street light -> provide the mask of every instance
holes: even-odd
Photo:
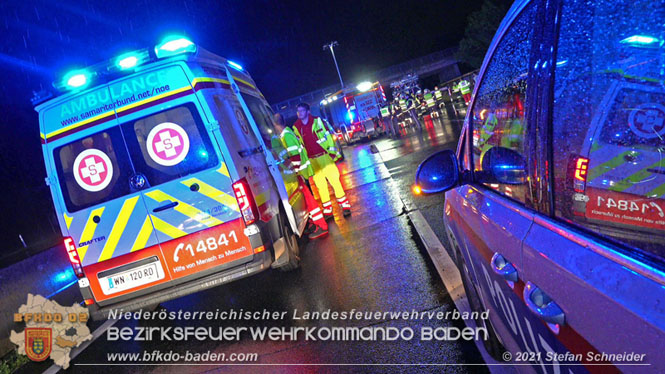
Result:
[[[324,45],[323,46],[323,50],[329,49],[332,55],[337,71],[342,89],[344,88],[344,84],[341,75],[336,59],[336,57],[334,53],[334,47],[339,45],[337,41],[333,41],[329,43]]]

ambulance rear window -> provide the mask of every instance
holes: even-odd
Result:
[[[649,90],[647,85],[643,89],[621,89],[617,94],[601,130],[600,139],[602,143],[623,146],[635,147],[658,148],[665,146],[665,141],[662,137],[664,125],[663,111],[658,109],[665,109],[665,93]]]
[[[128,181],[132,171],[131,166],[119,128],[115,127],[69,143],[54,150],[55,162],[66,207],[69,212],[74,212],[130,193]]]
[[[218,164],[218,158],[205,128],[194,105],[189,104],[173,108],[138,119],[121,125],[136,170],[144,175],[152,187],[199,171],[214,167]]]

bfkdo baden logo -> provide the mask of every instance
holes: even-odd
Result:
[[[52,328],[27,328],[24,330],[25,336],[25,353],[28,357],[30,359],[34,361],[43,361],[48,358],[51,352],[52,342]]]
[[[14,316],[14,323],[25,323],[25,328],[23,332],[11,331],[10,341],[18,346],[17,350],[19,354],[23,354],[33,361],[43,361],[51,357],[55,364],[65,369],[69,367],[71,349],[79,346],[85,341],[92,339],[92,335],[86,325],[89,315],[87,309],[75,303],[70,307],[64,307],[53,301],[48,300],[41,296],[28,294],[27,303],[22,305]]]

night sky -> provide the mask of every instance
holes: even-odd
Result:
[[[269,102],[274,103],[339,81],[330,54],[322,50],[322,45],[336,39],[340,45],[335,49],[343,78],[349,81],[363,80],[363,74],[449,47],[456,46],[463,35],[467,16],[481,6],[482,0],[456,1],[325,1],[321,2],[263,1],[224,1],[142,0],[132,1],[10,0],[0,2],[0,60],[2,75],[0,82],[0,184],[4,191],[0,200],[2,211],[13,213],[0,215],[1,239],[10,240],[9,247],[16,245],[17,233],[29,231],[36,224],[45,226],[45,212],[52,204],[43,180],[45,176],[40,145],[37,116],[30,104],[32,91],[47,87],[69,69],[94,64],[130,50],[153,46],[168,33],[182,33],[206,49],[240,63],[250,72]]]

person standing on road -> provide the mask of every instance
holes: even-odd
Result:
[[[416,104],[417,106],[416,100],[411,95],[407,93],[406,100],[406,106],[408,110],[410,116],[412,120],[417,127],[419,131],[422,131],[422,125],[418,117]]]
[[[389,101],[384,101],[379,104],[380,106],[380,114],[384,122],[388,128],[390,135],[393,139],[397,137],[397,131],[396,133],[395,125],[392,120],[391,105]]]
[[[310,215],[310,219],[315,228],[312,232],[308,234],[309,239],[316,239],[328,235],[328,226],[323,216],[321,209],[311,193],[310,188],[306,181],[314,174],[312,166],[304,147],[297,136],[290,128],[285,125],[285,121],[283,117],[280,113],[276,113],[273,118],[275,133],[271,140],[273,151],[278,154],[282,171],[287,174],[297,173],[298,186],[298,190],[302,192],[305,200],[305,203]]]
[[[301,103],[297,105],[297,112],[298,120],[293,124],[294,131],[306,150],[313,169],[313,179],[320,195],[323,208],[323,214],[326,219],[333,218],[332,204],[328,188],[328,181],[332,185],[337,201],[341,208],[345,217],[351,214],[351,207],[341,184],[339,170],[334,162],[341,157],[338,151],[335,147],[335,143],[332,137],[326,129],[320,118],[312,116],[310,112],[310,106],[306,103]]]

